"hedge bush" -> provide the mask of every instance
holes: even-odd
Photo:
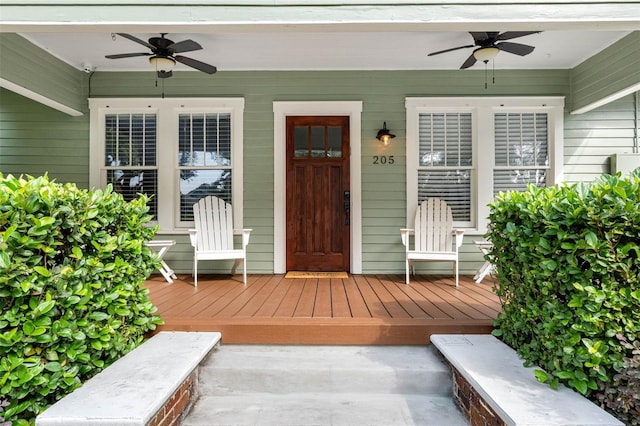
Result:
[[[72,184],[57,184],[46,177],[17,178],[0,174],[0,392],[1,417],[15,426],[32,423],[37,414],[142,342],[145,334],[161,322],[142,284],[159,263],[158,258],[145,244],[158,230],[150,226],[146,196],[127,202],[110,188],[94,191],[81,190]]]
[[[595,396],[602,407],[613,413],[622,421],[629,425],[640,425],[640,340],[627,340],[622,334],[615,337],[617,337],[625,348],[632,353],[631,357],[625,356],[621,367],[613,377],[611,381],[606,383],[599,383],[600,389]]]
[[[633,354],[616,336],[625,336],[630,341],[640,339],[640,168],[627,177],[605,175],[593,182],[542,188],[531,186],[524,192],[507,192],[498,194],[490,206],[490,229],[487,236],[495,245],[489,255],[497,268],[498,284],[495,290],[503,303],[503,312],[497,317],[495,334],[512,347],[531,365],[537,365],[545,371],[536,370],[537,378],[554,386],[563,383],[585,395],[590,395],[599,388],[598,383],[608,383],[622,367],[624,358],[633,358]]]

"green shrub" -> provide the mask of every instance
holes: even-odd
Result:
[[[142,284],[157,265],[157,257],[144,243],[154,237],[157,228],[145,226],[150,220],[145,196],[127,203],[109,188],[103,191],[80,190],[74,185],[51,182],[47,177],[20,179],[0,176],[0,396],[4,411],[0,412],[0,417],[16,425],[30,424],[37,414],[142,342],[145,334],[161,322]]]
[[[497,268],[498,284],[495,290],[503,303],[503,312],[497,317],[495,334],[512,347],[531,365],[537,365],[545,371],[535,370],[538,379],[555,387],[561,382],[587,396],[598,388],[598,382],[608,383],[623,364],[623,357],[631,355],[617,338],[617,333],[636,340],[640,334],[640,168],[627,178],[606,175],[591,184],[565,185],[540,189],[530,186],[526,192],[509,192],[498,194],[490,207],[490,229],[487,236],[495,244],[490,255]]]
[[[629,425],[640,425],[640,340],[635,340],[629,341],[622,335],[616,336],[624,347],[631,352],[630,356],[624,356],[622,365],[614,376],[610,382],[603,382],[599,383],[601,391],[596,394],[596,398],[600,402],[601,406],[616,415],[617,418]]]

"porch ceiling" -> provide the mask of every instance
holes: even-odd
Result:
[[[82,70],[85,64],[99,71],[149,71],[151,67],[145,57],[110,60],[103,58],[109,54],[147,51],[144,47],[121,37],[111,37],[114,32],[128,33],[145,40],[163,31],[175,42],[190,38],[201,44],[205,49],[185,55],[215,65],[220,70],[456,70],[474,50],[470,48],[430,57],[427,53],[474,43],[468,31],[544,31],[512,41],[535,45],[535,51],[524,57],[501,52],[495,60],[495,69],[570,69],[604,49],[630,32],[640,30],[640,1],[560,0],[507,1],[477,0],[417,0],[392,2],[385,0],[202,0],[193,1],[159,0],[152,5],[142,0],[73,0],[11,0],[1,5],[0,32],[20,33],[55,56]],[[176,70],[192,70],[182,64],[178,64]],[[482,68],[482,63],[472,68]]]
[[[456,31],[437,31],[404,29],[400,24],[391,30],[373,31],[369,28],[365,31],[359,31],[346,25],[293,30],[282,27],[256,31],[239,30],[215,31],[206,26],[197,26],[199,32],[193,32],[194,27],[164,29],[158,26],[158,31],[172,31],[167,37],[175,41],[192,39],[203,45],[203,50],[183,54],[214,65],[221,71],[258,70],[457,70],[474,49],[469,48],[429,57],[429,52],[473,44],[472,38],[467,31],[475,28],[457,25]],[[21,32],[25,38],[78,69],[87,65],[98,71],[152,71],[146,57],[140,57],[114,60],[106,59],[105,55],[118,53],[145,52],[146,48],[122,37],[114,36],[108,31],[89,31],[85,28],[67,26],[48,33],[37,27]],[[592,29],[554,29],[512,40],[535,46],[534,52],[524,57],[501,52],[495,60],[495,69],[570,69],[604,49],[630,32],[626,30],[600,30],[595,23]],[[144,40],[159,34],[128,25],[122,25],[114,31],[129,33]],[[483,29],[504,31],[515,26],[511,24]],[[538,30],[541,25],[531,24],[525,30]],[[179,63],[175,70],[192,70]],[[478,63],[472,68],[483,68],[482,64]]]

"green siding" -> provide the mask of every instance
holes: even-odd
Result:
[[[164,82],[165,96],[239,96],[245,99],[244,225],[252,229],[248,266],[251,273],[273,272],[273,101],[308,100],[355,100],[363,102],[362,125],[362,195],[363,273],[403,272],[403,247],[400,242],[399,229],[405,226],[406,179],[405,174],[405,96],[428,96],[567,95],[569,91],[569,70],[519,71],[501,71],[496,73],[496,84],[484,90],[484,71],[464,71],[276,72],[220,72],[213,76],[192,72],[181,72]],[[71,117],[3,89],[0,94],[0,172],[37,175],[46,172],[60,181],[74,181],[86,188],[88,180],[88,117]],[[611,153],[629,151],[633,143],[633,99],[629,96],[610,105],[580,116],[566,115],[565,174],[567,180],[590,180],[606,171],[605,165]],[[93,76],[91,91],[93,97],[161,97],[161,87],[156,88],[153,73],[98,73]],[[187,236],[166,234],[161,237],[176,239],[179,243],[170,250],[166,259],[178,272],[190,272],[192,265],[192,253]],[[479,235],[467,235],[462,249],[461,272],[472,274],[481,265],[482,257],[472,243]],[[388,148],[382,148],[374,136],[384,120],[397,137]],[[433,264],[422,262],[421,271],[450,273],[450,264]],[[204,270],[214,272],[229,271],[231,263],[203,263]],[[378,166],[373,164],[373,155],[394,155],[394,165]]]
[[[1,78],[68,107],[74,110],[82,112],[87,110],[87,103],[86,82],[88,75],[76,69],[64,62],[54,57],[17,34],[5,33],[0,33],[0,50],[1,54],[0,73]]]
[[[611,46],[580,64],[571,71],[573,102],[571,110],[576,110],[611,95],[636,85],[640,84],[640,31],[636,31],[623,38]]]
[[[61,182],[74,182],[80,187],[84,188],[88,187],[89,129],[88,117],[72,117],[7,90],[0,88],[0,172],[4,174],[40,176],[47,172],[49,177]]]
[[[181,72],[164,82],[164,93],[166,97],[211,96],[241,96],[245,98],[244,181],[244,226],[253,229],[249,251],[249,269],[253,272],[273,272],[273,101],[363,101],[362,126],[362,191],[363,271],[367,273],[400,272],[404,271],[403,248],[400,242],[399,229],[406,226],[405,209],[406,185],[405,164],[405,97],[410,96],[433,96],[568,95],[569,70],[523,71],[496,71],[496,84],[484,89],[484,70],[462,71],[404,71],[220,72],[213,76],[192,72]],[[91,89],[94,97],[109,96],[117,97],[162,96],[163,86],[156,87],[153,72],[133,73],[95,73]],[[177,270],[190,271],[192,257],[190,247],[179,244],[169,252],[168,258]],[[466,254],[461,262],[461,270],[472,274],[482,260],[479,252],[471,242],[479,236],[469,236],[463,250]],[[374,136],[384,120],[398,137],[384,150]],[[422,263],[420,267],[425,270],[449,273],[451,264]],[[372,164],[374,155],[394,155],[394,165],[380,166]]]
[[[634,95],[629,95],[623,98],[592,111],[578,115],[572,115],[565,118],[564,147],[564,178],[567,182],[590,181],[605,173],[610,173],[609,160],[612,155],[618,153],[632,153],[634,148],[634,128],[637,128],[638,124],[634,115]]]

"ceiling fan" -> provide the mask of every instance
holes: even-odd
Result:
[[[523,44],[503,41],[541,32],[542,31],[510,31],[508,32],[470,32],[474,40],[474,44],[456,47],[435,52],[429,53],[428,56],[432,56],[457,50],[462,49],[477,47],[462,65],[459,69],[465,69],[470,67],[478,61],[487,62],[492,59],[501,51],[503,51],[521,56],[525,56],[532,52],[535,48],[531,46]]]
[[[203,72],[210,74],[216,73],[217,69],[215,66],[187,57],[175,54],[203,49],[198,43],[190,39],[176,42],[165,38],[166,33],[161,33],[159,37],[152,37],[146,42],[134,36],[124,33],[116,33],[116,34],[149,48],[152,52],[132,53],[106,55],[105,57],[109,59],[117,59],[144,56],[149,56],[149,62],[156,67],[158,78],[167,78],[172,76],[172,70],[176,63],[178,62]]]

